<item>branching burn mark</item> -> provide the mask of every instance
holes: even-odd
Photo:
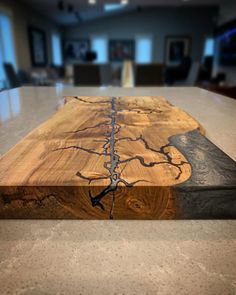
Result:
[[[70,146],[64,147],[53,149],[52,151],[64,150],[71,149],[77,149],[87,152],[91,154],[95,154],[101,156],[107,156],[110,154],[103,152],[105,153],[100,153],[93,150],[94,149],[89,149],[74,145]]]
[[[74,96],[74,98],[82,102],[90,104],[108,104],[111,102],[109,100],[101,101],[94,101],[96,102],[92,101],[93,102],[84,99],[80,97]]]
[[[142,110],[136,109],[129,109],[126,111],[133,112],[134,112],[138,114],[152,114],[154,113],[159,114],[163,112],[160,110],[146,109]]]
[[[103,176],[94,178],[90,178],[83,175],[82,173],[78,171],[76,174],[76,175],[82,179],[84,179],[88,181],[89,183],[89,184],[93,181],[102,180],[109,179],[109,176]]]
[[[96,142],[100,142],[104,143],[102,147],[103,152],[97,152],[96,150],[90,149],[75,145],[55,149],[52,151],[56,151],[70,149],[77,149],[92,154],[100,156],[108,156],[109,160],[104,162],[104,167],[108,172],[108,176],[103,176],[91,178],[84,175],[79,171],[75,174],[80,178],[88,181],[89,184],[94,181],[103,180],[109,180],[110,183],[99,193],[94,197],[89,189],[89,196],[93,207],[99,206],[103,211],[105,209],[104,205],[102,202],[103,198],[109,195],[113,196],[109,216],[111,220],[113,217],[113,212],[115,201],[115,193],[120,183],[124,184],[127,187],[131,187],[140,182],[148,182],[144,180],[140,180],[130,183],[121,177],[122,172],[124,171],[128,163],[134,160],[138,160],[141,165],[148,168],[163,164],[167,164],[178,169],[179,172],[175,179],[179,179],[182,173],[181,167],[188,162],[182,161],[178,164],[174,163],[169,151],[165,150],[173,145],[168,144],[163,146],[158,150],[151,147],[141,134],[138,138],[134,138],[129,137],[117,138],[117,137],[122,127],[117,122],[117,113],[123,112],[117,108],[116,98],[113,97],[105,101],[104,100],[92,102],[79,97],[74,97],[78,100],[84,103],[93,104],[110,104],[110,114],[105,116],[109,119],[109,122],[105,121],[97,124],[93,126],[89,126],[69,133],[78,133],[104,126],[109,126],[108,131],[101,135],[105,138],[101,140],[93,140]],[[165,160],[146,163],[144,158],[138,155],[122,160],[116,150],[116,144],[120,141],[140,141],[144,145],[145,149],[153,152],[164,158]],[[128,109],[128,111],[133,111],[142,114],[160,113],[162,111],[149,109],[140,110],[136,109]],[[121,171],[118,169],[120,164],[125,164]]]
[[[104,197],[111,192],[113,193],[112,204],[110,212],[110,219],[113,218],[112,214],[114,206],[115,198],[115,192],[117,189],[119,183],[123,183],[128,187],[132,187],[136,183],[143,180],[140,180],[133,183],[129,183],[124,179],[121,178],[120,172],[117,171],[118,165],[121,163],[120,158],[115,149],[115,135],[120,131],[121,127],[116,121],[117,112],[116,105],[116,98],[112,97],[110,102],[111,106],[111,113],[110,117],[111,123],[111,129],[110,133],[106,134],[107,138],[106,136],[105,150],[107,145],[109,145],[110,160],[104,163],[104,167],[109,171],[110,184],[106,187],[96,196],[92,196],[91,191],[89,193],[91,201],[93,207],[98,206],[103,210],[105,210],[104,206],[101,202]]]
[[[100,123],[90,127],[85,127],[87,128],[79,129],[74,131],[66,132],[69,133],[78,133],[86,131],[91,129],[95,129],[102,126],[110,126],[110,123],[108,122],[102,122]]]
[[[156,161],[148,163],[145,163],[145,161],[143,157],[139,156],[135,156],[122,161],[119,163],[127,163],[133,160],[139,160],[139,161],[143,166],[148,167],[154,167],[155,165],[164,164],[168,164],[177,168],[179,171],[178,175],[174,178],[177,180],[179,179],[182,173],[181,167],[183,164],[187,164],[189,163],[185,161],[181,161],[179,164],[173,163],[173,160],[170,155],[168,151],[165,151],[165,149],[169,147],[173,147],[173,145],[169,144],[167,144],[163,146],[158,150],[150,147],[147,141],[140,135],[139,137],[135,138],[125,137],[116,139],[116,142],[125,140],[126,141],[132,141],[136,142],[139,141],[143,142],[144,145],[146,149],[156,153],[160,155],[163,155],[166,159],[166,161],[156,162]]]

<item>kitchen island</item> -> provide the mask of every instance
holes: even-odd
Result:
[[[221,221],[217,220],[201,221],[86,221],[73,220],[0,220],[0,234],[1,294],[143,294],[235,294],[236,282],[236,221]],[[132,88],[128,89],[118,88],[64,88],[59,85],[55,88],[45,87],[25,87],[0,93],[0,153],[4,154],[31,131],[54,114],[63,102],[63,96],[164,96],[172,103],[186,111],[205,128],[207,138],[233,159],[236,160],[236,101],[232,99],[196,88]]]

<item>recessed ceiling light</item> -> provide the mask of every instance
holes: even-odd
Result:
[[[121,4],[123,5],[127,5],[128,4],[128,0],[121,0]]]
[[[88,3],[91,5],[95,5],[96,4],[96,0],[88,0]]]

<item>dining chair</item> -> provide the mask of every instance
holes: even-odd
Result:
[[[195,86],[197,82],[199,74],[200,66],[200,62],[198,61],[194,61],[192,64],[187,77],[185,80],[180,80],[174,83],[173,86],[179,86],[186,87]]]
[[[4,68],[8,84],[9,89],[10,88],[14,88],[22,86],[21,85],[21,84],[18,78],[14,68],[12,64],[10,63],[4,63]]]
[[[163,72],[164,66],[161,64],[137,64],[135,68],[135,85],[138,86],[159,86],[163,85]]]
[[[74,85],[77,86],[100,86],[101,84],[101,80],[100,69],[99,65],[89,64],[78,64],[74,65]]]

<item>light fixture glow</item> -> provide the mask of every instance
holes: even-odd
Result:
[[[88,3],[91,5],[95,5],[96,4],[96,0],[88,0]]]
[[[127,5],[128,4],[128,0],[121,0],[121,4],[123,5]]]

